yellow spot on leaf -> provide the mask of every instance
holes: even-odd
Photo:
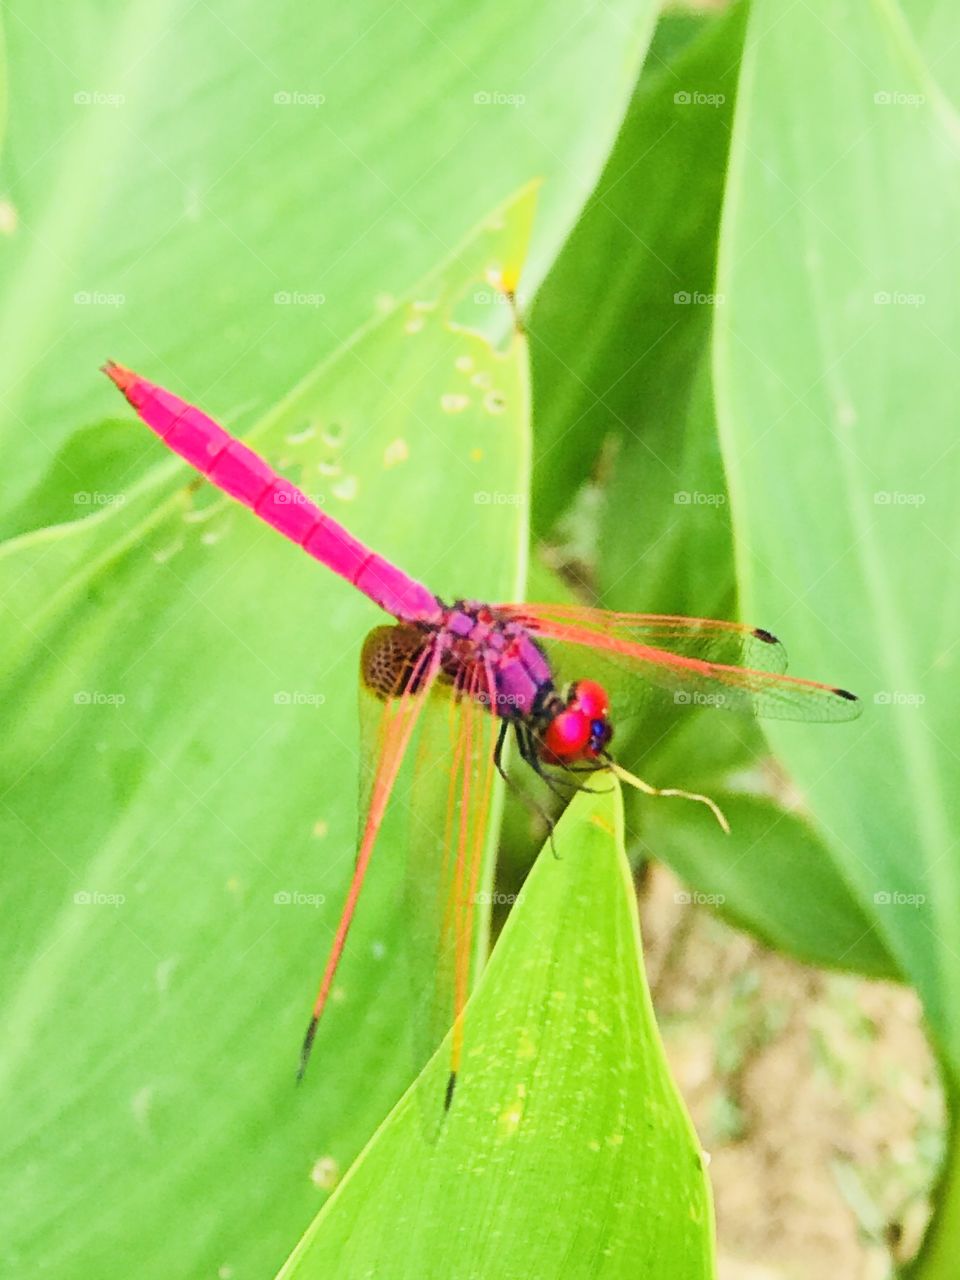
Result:
[[[498,1136],[503,1139],[511,1138],[518,1129],[523,1117],[525,1105],[526,1089],[524,1083],[518,1083],[516,1097],[506,1105],[497,1118],[497,1126]]]
[[[398,438],[388,444],[384,452],[384,467],[389,469],[407,461],[409,457],[409,451],[407,443],[404,439]]]
[[[0,201],[0,234],[11,235],[16,231],[18,224],[18,217],[16,208],[10,201],[5,199]]]
[[[314,437],[316,433],[316,429],[314,425],[309,425],[299,432],[291,433],[285,436],[286,443],[293,445],[298,445],[306,442]]]
[[[469,396],[458,393],[447,393],[441,396],[441,407],[444,412],[449,413],[458,413],[468,408],[470,401]]]
[[[356,476],[347,476],[333,486],[331,491],[334,496],[344,501],[351,501],[357,496],[358,488],[358,482]]]
[[[340,1170],[338,1162],[331,1156],[325,1156],[316,1160],[310,1172],[310,1179],[320,1190],[332,1191],[340,1180]]]

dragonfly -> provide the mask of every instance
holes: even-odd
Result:
[[[443,1107],[450,1108],[463,1054],[463,1014],[467,998],[473,941],[471,932],[494,775],[509,781],[503,754],[511,734],[521,760],[555,790],[583,786],[583,776],[606,770],[650,796],[682,796],[708,805],[726,831],[724,815],[709,797],[672,788],[657,788],[627,771],[609,751],[620,712],[606,681],[587,675],[565,681],[559,673],[592,665],[612,673],[626,712],[658,691],[680,705],[715,707],[761,716],[808,721],[849,721],[860,713],[859,699],[846,689],[787,675],[784,647],[770,631],[732,621],[610,611],[573,604],[488,603],[463,597],[446,604],[432,591],[362,543],[256,453],[195,406],[111,360],[102,368],[148,428],[206,479],[360,591],[394,620],[368,634],[361,653],[361,689],[376,708],[355,865],[302,1044],[298,1076],[302,1078],[326,1007],[390,799],[425,706],[445,694],[449,707],[447,798],[423,804],[421,831],[436,832],[445,901],[431,956],[439,970],[432,1048],[452,1029],[451,1060]],[[426,790],[427,769],[419,769],[411,794]]]

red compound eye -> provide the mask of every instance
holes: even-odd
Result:
[[[578,709],[569,709],[559,713],[548,725],[544,734],[544,749],[547,756],[557,761],[571,761],[581,756],[589,741],[591,733],[591,717]]]
[[[577,709],[590,719],[604,719],[609,711],[609,699],[605,689],[597,682],[585,679],[577,682],[573,687],[570,703],[571,708]]]

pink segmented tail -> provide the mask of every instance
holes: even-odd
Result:
[[[392,616],[405,621],[426,622],[439,620],[442,610],[433,592],[370,550],[307,498],[301,490],[271,469],[264,460],[195,407],[110,360],[102,368],[120,390],[147,426],[171,449],[222,490],[251,509],[260,518],[351,583]]]

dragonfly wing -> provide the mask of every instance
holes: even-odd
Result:
[[[418,731],[418,741],[410,803],[411,826],[407,881],[410,963],[415,989],[416,1015],[413,1031],[417,1069],[422,1068],[452,1027],[451,1063],[446,1102],[448,1107],[462,1052],[463,1022],[461,1017],[475,973],[478,953],[475,921],[486,916],[480,896],[495,772],[494,753],[500,721],[490,711],[494,686],[485,667],[474,667],[457,683],[436,688]]]
[[[529,621],[533,630],[550,625],[572,625],[600,636],[619,640],[717,664],[742,667],[779,674],[786,670],[788,661],[784,646],[772,633],[765,629],[731,621],[668,615],[619,612],[574,605],[538,604],[496,606],[521,621]]]
[[[657,691],[678,706],[714,707],[763,717],[809,721],[844,721],[856,718],[861,709],[858,699],[846,689],[783,675],[786,658],[781,644],[768,632],[738,624],[655,615],[609,614],[599,610],[549,605],[506,606],[509,614],[525,624],[550,652],[557,644],[557,666],[570,679],[589,673],[577,669],[576,655],[562,653],[570,645],[617,669],[634,706],[648,704]]]
[[[354,871],[327,960],[301,1052],[300,1077],[305,1070],[320,1019],[326,1005],[380,829],[406,752],[431,689],[440,673],[439,655],[432,644],[411,629],[400,627],[383,627],[374,632],[390,632],[409,637],[405,648],[402,643],[388,679],[385,661],[377,672],[368,670],[368,644],[365,648],[361,686],[361,827]]]

